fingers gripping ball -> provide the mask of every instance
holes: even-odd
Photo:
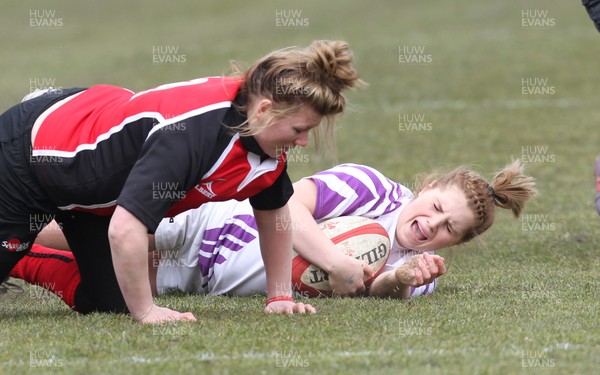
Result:
[[[367,218],[356,216],[348,216],[327,220],[320,224],[320,228],[335,245],[338,250],[351,257],[364,261],[373,268],[374,275],[365,282],[366,287],[382,272],[390,253],[390,240],[387,231],[377,222]],[[293,289],[301,294],[310,296],[331,295],[332,291],[329,281],[327,272],[309,262],[295,252],[293,253],[292,272]]]

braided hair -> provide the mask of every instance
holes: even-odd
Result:
[[[483,233],[492,226],[495,215],[495,207],[510,209],[515,217],[519,216],[527,200],[531,198],[537,194],[533,177],[527,176],[523,173],[523,164],[517,159],[497,173],[490,184],[481,176],[463,166],[445,174],[431,174],[422,178],[421,187],[430,184],[441,189],[456,186],[464,193],[469,206],[475,217],[475,225],[464,233],[460,242],[466,242]]]

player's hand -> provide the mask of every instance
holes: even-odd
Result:
[[[368,265],[363,261],[345,256],[340,258],[340,260],[329,273],[329,282],[334,294],[345,296],[352,296],[366,292],[364,281],[369,279],[374,274],[372,267]]]
[[[310,313],[312,314],[316,313],[316,309],[310,304],[305,304],[301,302],[283,301],[274,301],[265,306],[264,313],[272,313],[292,315],[296,313],[302,314],[306,313]]]
[[[190,312],[181,313],[167,308],[156,306],[154,303],[151,308],[146,315],[138,319],[139,318],[134,317],[134,319],[141,323],[146,324],[154,324],[163,323],[169,321],[196,321],[196,319],[192,313]]]
[[[417,287],[433,282],[434,279],[443,275],[446,273],[445,260],[443,257],[436,255],[432,255],[428,253],[424,253],[410,257],[405,263],[396,269],[396,278],[401,284]]]

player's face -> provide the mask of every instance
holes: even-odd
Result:
[[[296,146],[304,147],[308,145],[309,131],[320,124],[322,116],[317,113],[310,107],[305,106],[301,110],[283,118],[274,120],[272,124],[259,133],[254,136],[262,150],[270,156],[275,157]]]
[[[445,188],[429,187],[422,190],[414,200],[407,205],[400,215],[396,231],[396,239],[401,246],[419,251],[436,250],[457,244],[466,232],[474,227],[475,221],[474,214],[468,206],[464,193],[457,186],[450,186]]]

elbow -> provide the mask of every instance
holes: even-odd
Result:
[[[114,245],[123,242],[125,238],[127,232],[126,225],[127,223],[117,218],[113,217],[109,225],[108,232],[108,238],[112,248],[114,248]]]
[[[118,206],[111,219],[108,229],[108,238],[112,248],[121,244],[125,243],[126,239],[135,238],[139,236],[146,236],[147,229],[137,218],[122,207]]]

